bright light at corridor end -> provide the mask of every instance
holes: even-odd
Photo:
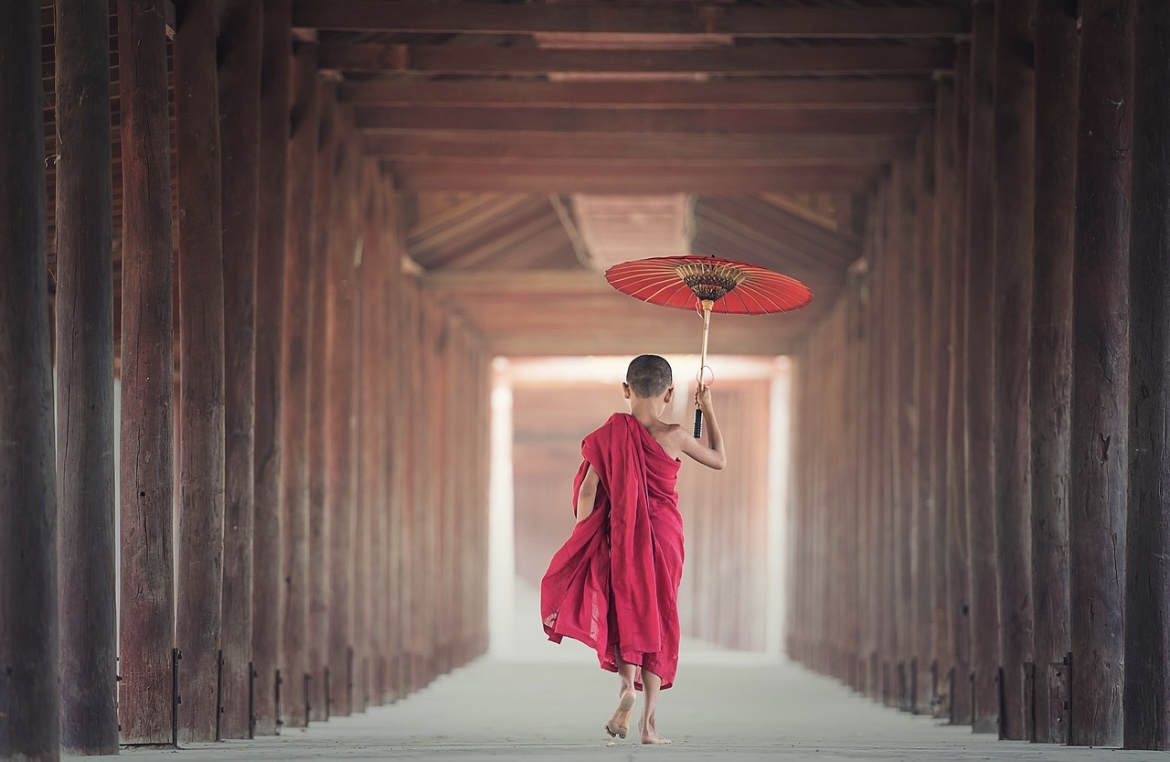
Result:
[[[632,356],[587,356],[583,357],[495,357],[492,366],[489,599],[490,655],[508,660],[533,658],[519,651],[531,645],[545,654],[539,614],[517,591],[513,465],[513,388],[592,384],[614,388],[614,410],[622,409],[620,386]],[[788,357],[728,356],[709,356],[707,365],[714,370],[713,390],[717,396],[720,382],[754,381],[768,383],[769,407],[768,427],[767,510],[766,648],[762,656],[778,659],[782,653],[787,571],[786,510],[789,480],[790,446],[790,407],[792,363]],[[677,390],[692,390],[699,374],[699,354],[687,355],[665,355],[673,370]],[[674,406],[665,415],[689,427],[692,401],[687,393],[676,394]],[[571,473],[565,476],[567,483],[573,478]]]

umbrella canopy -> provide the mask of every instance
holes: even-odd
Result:
[[[810,303],[813,295],[809,288],[795,279],[753,265],[715,257],[691,255],[642,259],[622,263],[609,268],[605,274],[606,280],[617,290],[651,304],[700,312],[703,318],[702,347],[698,379],[701,386],[704,382],[711,312],[756,315],[796,310]],[[702,430],[702,410],[695,409],[694,437],[699,438]]]
[[[622,263],[609,268],[605,274],[606,280],[617,290],[646,302],[666,307],[736,314],[764,314],[794,310],[810,304],[813,296],[811,290],[801,282],[787,276],[749,264],[709,256],[677,256],[644,259]]]

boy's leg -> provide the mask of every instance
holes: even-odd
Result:
[[[642,744],[669,744],[673,742],[669,739],[661,736],[657,733],[655,725],[655,713],[657,700],[662,682],[659,676],[642,668],[642,679],[645,703],[642,720],[640,724]]]
[[[618,736],[624,739],[628,732],[630,718],[636,701],[635,680],[637,665],[626,662],[621,658],[620,651],[615,646],[615,659],[618,665],[618,673],[620,682],[619,701],[617,707],[605,727],[606,732],[611,736]]]

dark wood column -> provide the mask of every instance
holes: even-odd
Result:
[[[61,660],[61,746],[75,754],[113,754],[118,748],[116,671],[117,637],[115,574],[112,237],[112,176],[110,113],[109,6],[107,0],[86,0],[55,6],[55,26],[57,285],[57,453]]]
[[[255,310],[255,401],[253,583],[252,588],[252,658],[256,681],[253,696],[254,733],[268,736],[276,731],[275,694],[271,689],[281,658],[280,630],[283,604],[282,439],[281,413],[284,381],[282,373],[283,289],[285,264],[288,187],[291,15],[290,0],[267,0],[263,5],[262,58],[260,75],[259,174],[257,249],[257,274],[263,277],[257,284]]]
[[[1165,458],[1170,420],[1170,326],[1167,307],[1170,302],[1170,159],[1167,149],[1170,138],[1170,49],[1170,5],[1138,0],[1136,18],[1132,237],[1130,287],[1130,429],[1125,618],[1124,747],[1136,749],[1170,749],[1170,715],[1166,703],[1170,693],[1170,461]]]
[[[1070,532],[1072,683],[1070,691],[1070,744],[1097,746],[1122,743],[1123,630],[1128,453],[1128,313],[1133,82],[1133,0],[1083,0],[1082,10],[1073,297],[1073,360],[1071,437]]]
[[[217,678],[221,623],[225,483],[224,340],[224,285],[222,265],[221,185],[216,70],[216,3],[212,0],[181,0],[176,3],[177,25],[174,41],[174,73],[177,156],[179,218],[180,379],[180,501],[178,563],[179,576],[176,639],[181,652],[180,687],[183,699],[179,714],[179,738],[181,742],[209,741],[215,738],[218,711]]]
[[[284,278],[283,333],[282,454],[283,510],[283,610],[281,674],[277,681],[280,692],[279,720],[290,725],[305,725],[303,678],[309,672],[310,532],[309,518],[308,467],[309,378],[312,356],[311,323],[316,307],[312,299],[315,219],[314,214],[315,177],[319,130],[316,45],[296,44],[293,51],[288,184],[287,240]]]
[[[1034,613],[1034,740],[1043,743],[1067,743],[1068,734],[1068,668],[1064,661],[1069,649],[1069,485],[1071,460],[1069,440],[1072,352],[1072,289],[1075,200],[1078,35],[1076,19],[1065,0],[1037,0],[1035,54],[1035,195],[1031,373],[1032,497],[1032,590]]]
[[[949,380],[948,435],[947,450],[950,478],[948,489],[948,522],[950,526],[948,545],[947,585],[948,611],[951,629],[953,666],[949,677],[950,721],[955,724],[971,724],[970,658],[971,652],[970,598],[967,511],[967,379],[967,346],[968,210],[970,153],[969,147],[971,88],[970,68],[971,48],[969,41],[958,44],[956,54],[955,185],[954,258],[950,291],[951,307],[949,323],[952,365]]]
[[[948,457],[951,374],[953,370],[953,349],[951,337],[951,319],[956,205],[958,201],[955,147],[955,121],[956,117],[955,84],[952,77],[939,78],[936,100],[934,138],[935,187],[933,257],[932,309],[927,321],[930,325],[928,348],[932,355],[932,368],[928,383],[932,413],[924,434],[931,466],[929,530],[931,535],[930,562],[924,573],[929,575],[932,619],[933,695],[939,703],[938,710],[945,714],[949,700],[947,676],[953,665],[952,619],[948,604],[947,583],[951,546],[950,503],[951,465]]]
[[[1030,737],[1029,707],[1025,699],[1025,667],[1032,662],[1033,631],[1032,627],[1030,511],[1030,374],[1034,180],[1034,82],[1032,66],[1032,0],[995,0],[994,100],[995,104],[994,287],[994,408],[995,528],[999,599],[1001,691],[1000,737],[1019,741]]]
[[[119,718],[123,743],[166,744],[172,741],[172,656],[175,619],[173,533],[174,467],[174,407],[173,258],[166,35],[163,8],[152,0],[118,0],[118,23],[123,225],[121,287],[121,462],[120,469],[121,589]]]
[[[971,70],[970,159],[968,178],[968,267],[967,300],[968,339],[967,390],[968,418],[967,508],[970,599],[973,718],[974,732],[997,732],[998,702],[999,633],[995,539],[994,449],[993,439],[994,395],[994,195],[995,191],[994,154],[995,143],[993,93],[994,47],[994,4],[989,0],[977,0],[974,4]]]
[[[221,149],[225,338],[225,492],[221,709],[220,738],[246,738],[250,730],[248,688],[252,650],[253,590],[255,399],[255,336],[259,183],[260,74],[263,24],[261,4],[251,0],[234,0],[224,3],[219,25],[218,66]]]
[[[910,535],[912,546],[911,586],[913,618],[911,677],[911,712],[929,712],[934,690],[931,676],[933,625],[932,596],[931,515],[934,497],[932,490],[933,478],[931,436],[934,411],[930,386],[935,372],[932,342],[934,270],[937,266],[938,255],[934,233],[935,215],[934,116],[925,118],[918,140],[915,185],[916,248],[914,278],[917,292],[914,315],[913,433],[915,478],[913,485],[915,498]]]
[[[41,57],[40,3],[33,0],[15,0],[0,5],[0,48],[6,69],[0,83],[0,235],[6,243],[0,250],[0,326],[0,430],[22,446],[4,448],[0,461],[0,617],[6,632],[0,640],[0,715],[5,719],[0,737],[0,757],[36,760],[58,759],[60,714],[55,464],[46,245],[46,195]]]
[[[326,294],[330,239],[336,232],[329,213],[334,193],[336,153],[334,85],[317,82],[319,109],[317,161],[312,176],[314,184],[312,203],[316,222],[312,235],[312,290],[310,299],[313,305],[311,328],[309,378],[308,490],[309,498],[309,606],[308,667],[310,678],[307,701],[313,721],[328,719],[332,711],[330,687],[333,681],[344,678],[344,672],[329,663],[330,602],[330,531],[327,478],[327,460],[328,434],[326,427],[327,376],[326,339]]]

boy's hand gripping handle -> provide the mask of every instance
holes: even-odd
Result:
[[[701,408],[695,408],[694,429],[694,438],[699,439],[702,433],[702,420],[703,414]]]

